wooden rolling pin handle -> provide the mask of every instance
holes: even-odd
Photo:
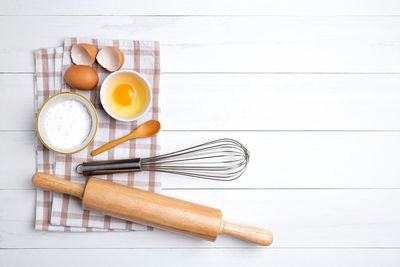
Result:
[[[238,238],[252,242],[260,245],[267,246],[271,244],[273,240],[273,236],[272,233],[267,230],[259,228],[254,227],[242,226],[229,223],[225,221],[222,221],[220,226],[219,233],[221,234],[225,234],[237,237]]]
[[[129,134],[125,136],[110,142],[98,148],[91,152],[91,155],[94,156],[95,156],[116,146],[133,138],[135,138],[135,136]]]
[[[86,185],[73,183],[68,181],[49,174],[39,172],[32,176],[32,182],[34,185],[36,187],[46,191],[52,191],[72,195],[82,199],[85,188]]]

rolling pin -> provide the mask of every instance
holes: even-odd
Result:
[[[273,239],[272,234],[268,231],[263,229],[232,224],[222,220],[222,212],[220,210],[162,195],[122,185],[93,177],[89,179],[86,185],[73,183],[49,174],[43,173],[36,173],[32,178],[32,182],[35,187],[48,191],[52,191],[71,195],[80,198],[84,209],[100,212],[104,214],[139,223],[163,229],[186,234],[212,241],[216,240],[218,234],[225,234],[234,236],[257,244],[266,246],[271,244]]]

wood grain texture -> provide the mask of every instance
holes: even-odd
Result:
[[[34,101],[34,78],[32,74],[0,74],[0,114],[12,114],[12,116],[6,116],[4,115],[0,116],[0,125],[5,125],[0,130],[31,130],[35,129]],[[9,103],[17,103],[12,105]]]
[[[256,227],[264,227],[274,232],[274,242],[272,247],[277,248],[287,247],[296,248],[334,247],[361,248],[400,248],[400,215],[397,211],[400,195],[398,189],[385,190],[379,189],[360,190],[356,189],[338,190],[334,189],[318,190],[313,189],[260,190],[198,190],[165,190],[164,194],[177,198],[222,209],[226,220],[246,225],[251,220]],[[228,236],[222,235],[218,237],[218,242],[210,242],[160,230],[141,232],[87,233],[54,233],[34,231],[33,226],[33,215],[35,194],[34,190],[0,190],[0,201],[14,204],[3,206],[1,212],[0,231],[1,235],[0,248],[187,248],[203,248],[216,247],[220,248],[247,247],[255,247],[256,245]]]
[[[112,216],[160,228],[171,231],[190,235],[213,241],[217,238],[222,215],[220,210],[185,201],[146,191],[137,189],[96,178],[90,178],[86,186],[84,196],[82,200],[82,205],[84,209],[96,211]]]
[[[232,266],[263,266],[267,263],[272,266],[285,266],[289,267],[308,266],[324,266],[328,267],[347,266],[353,266],[374,267],[378,266],[397,267],[400,257],[399,249],[324,249],[318,248],[296,249],[268,248],[264,249],[256,248],[223,248],[193,249],[186,249],[83,249],[48,249],[0,250],[0,266],[23,266],[28,262],[32,263],[39,262],[41,267],[53,267],[55,261],[59,267],[67,267],[74,266],[78,261],[81,266],[113,266],[117,261],[119,266],[132,266],[132,262],[144,267],[151,266],[163,266],[172,261],[176,267],[185,267],[190,266],[194,267],[213,266],[219,262]]]
[[[53,266],[55,261],[59,266],[90,265],[104,266],[132,264],[149,265],[200,266],[222,264],[233,266],[322,266],[399,266],[399,250],[398,207],[399,169],[397,160],[400,142],[398,132],[400,55],[399,48],[400,6],[398,0],[279,1],[263,0],[233,1],[151,0],[147,1],[107,0],[70,1],[63,3],[46,0],[2,0],[0,4],[0,53],[1,57],[0,74],[0,113],[8,115],[0,117],[0,202],[0,266]],[[165,194],[223,208],[228,219],[236,221],[237,210],[242,210],[244,216],[260,221],[277,234],[273,249],[260,249],[222,235],[217,245],[161,231],[128,233],[86,234],[35,232],[33,226],[34,195],[30,181],[34,166],[32,55],[32,49],[60,45],[64,38],[77,35],[110,38],[159,39],[162,45],[162,89],[170,93],[163,98],[162,108],[169,132],[163,132],[163,149],[170,150],[210,138],[229,137],[240,139],[251,151],[251,161],[244,179],[222,184],[167,176],[164,180]],[[253,206],[263,211],[253,216]],[[277,73],[273,75],[255,75],[250,73]],[[235,188],[219,190],[214,188]]]
[[[220,229],[220,234],[224,234],[234,236],[241,239],[257,244],[265,246],[271,245],[273,241],[273,236],[271,232],[265,229],[254,227],[238,225],[234,224],[224,221],[221,222]]]
[[[240,17],[191,16],[185,17],[165,16],[1,16],[0,24],[9,26],[0,28],[0,34],[3,40],[0,44],[0,55],[4,63],[0,64],[0,72],[33,72],[33,60],[32,51],[37,48],[59,46],[66,37],[75,35],[97,38],[129,39],[133,37],[142,40],[151,39],[160,41],[162,54],[161,67],[162,72],[274,72],[278,73],[297,72],[337,72],[341,73],[368,72],[384,73],[389,72],[400,72],[400,55],[398,47],[400,40],[400,17],[396,16],[272,16]],[[31,26],[26,32],[26,25]]]
[[[163,144],[161,153],[166,153],[207,141],[225,137],[233,138],[243,143],[250,151],[250,160],[247,170],[241,178],[230,182],[218,182],[195,179],[165,174],[163,178],[163,189],[178,188],[182,189],[199,188],[308,188],[400,188],[400,183],[398,176],[400,169],[398,162],[397,155],[400,150],[400,133],[396,132],[225,132],[221,131],[205,132],[163,132],[159,134]],[[0,161],[2,165],[2,179],[0,179],[0,189],[33,189],[30,180],[35,170],[35,153],[34,149],[35,137],[33,132],[18,133],[12,132],[0,132],[0,146],[5,149],[0,152]]]
[[[171,231],[205,239],[211,241],[215,241],[219,233],[234,236],[247,241],[257,244],[267,246],[272,243],[272,235],[269,231],[259,228],[237,225],[223,221],[221,211],[217,209],[170,197],[134,188],[93,177],[89,179],[86,185],[73,183],[52,175],[44,173],[36,173],[32,178],[32,182],[35,187],[42,190],[68,194],[82,199],[82,205],[83,209],[99,212],[107,215]]]
[[[293,74],[289,75],[275,74],[165,74],[161,75],[162,93],[160,97],[162,130],[400,130],[400,96],[400,75],[396,74]],[[13,116],[0,116],[0,130],[35,130],[32,97],[33,77],[28,74],[0,74],[0,97],[0,112],[13,114]],[[11,102],[19,105],[7,105]]]
[[[155,120],[149,120],[144,123],[127,135],[119,138],[108,143],[102,146],[97,148],[91,152],[91,156],[95,156],[116,146],[122,143],[132,139],[139,138],[146,138],[151,137],[157,134],[158,134],[161,129],[161,125],[159,121]]]
[[[95,0],[83,1],[73,0],[66,2],[56,3],[50,0],[28,1],[30,0],[3,0],[0,4],[0,14],[3,15],[117,15],[400,15],[400,9],[396,0],[370,0],[361,2],[356,0],[331,0],[322,2],[317,0],[292,1],[290,0],[276,1],[272,0],[260,0],[236,1],[222,0],[218,1],[206,0],[200,2],[193,0],[172,0],[168,1],[158,0],[141,1],[119,0],[110,2],[106,0]]]
[[[97,148],[91,152],[91,156],[95,156],[104,152],[120,144],[132,139],[136,138],[134,135],[133,138],[131,134],[129,134],[127,135],[122,137],[115,140],[113,140],[108,143]]]
[[[85,185],[73,183],[63,179],[57,178],[55,176],[45,173],[35,173],[32,178],[32,184],[37,188],[47,191],[62,193],[74,196],[82,200],[85,189]]]

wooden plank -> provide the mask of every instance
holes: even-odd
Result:
[[[35,171],[36,166],[35,151],[36,135],[31,132],[0,132],[0,146],[2,147],[0,154],[1,170],[0,189],[32,189],[31,178]]]
[[[24,249],[0,250],[0,266],[24,266],[29,261],[30,266],[53,267],[56,261],[58,267],[83,266],[130,266],[134,263],[140,266],[159,266],[171,264],[178,267],[195,266],[213,266],[217,261],[230,266],[263,266],[267,263],[271,266],[308,266],[312,265],[329,267],[344,266],[355,266],[374,267],[378,266],[397,267],[400,260],[400,254],[398,249],[322,249],[314,248],[304,249],[300,248],[294,249],[223,249],[210,249],[197,250],[191,249],[113,249],[87,249],[83,250],[75,249]]]
[[[193,0],[174,0],[166,2],[161,0],[141,1],[118,0],[116,1],[97,0],[83,1],[73,0],[66,2],[57,4],[53,1],[48,0],[28,1],[3,0],[0,4],[0,15],[400,15],[400,7],[397,1],[393,0],[370,0],[361,2],[356,0],[321,1],[313,0],[296,1],[286,0],[282,1],[264,0],[234,1],[217,1],[205,0],[201,2]]]
[[[400,40],[400,17],[393,16],[266,16],[249,17],[245,16],[234,17],[206,16],[61,16],[1,16],[0,25],[8,25],[0,28],[0,34],[3,40],[0,44],[0,54],[2,61],[0,72],[33,72],[33,62],[32,49],[61,45],[63,39],[70,36],[85,36],[106,38],[143,39],[155,39],[161,41],[162,57],[162,71],[167,72],[380,72],[398,72],[400,67],[400,55],[398,47]]]
[[[396,212],[400,198],[399,190],[380,190],[373,189],[369,190],[169,190],[164,192],[171,196],[223,209],[223,217],[228,221],[268,228],[275,234],[274,247],[385,247],[400,248],[400,213]],[[8,203],[1,208],[0,232],[2,237],[0,243],[0,248],[175,248],[230,247],[254,247],[256,246],[227,236],[220,236],[215,243],[192,238],[159,230],[151,232],[111,233],[56,233],[33,231],[33,215],[35,194],[34,190],[0,190],[0,203]]]
[[[162,90],[161,102],[163,129],[168,130],[400,130],[400,96],[400,75],[396,74],[292,74],[288,75],[276,74],[163,74],[161,78]],[[33,99],[33,77],[29,74],[0,74],[0,112],[14,116],[0,116],[0,130],[34,130]]]
[[[219,182],[207,181],[171,175],[164,175],[163,180],[163,188],[301,188],[400,188],[400,183],[398,176],[400,169],[397,155],[400,150],[400,133],[356,132],[238,132],[169,132],[163,134],[163,151],[168,152],[194,145],[201,142],[226,137],[233,138],[242,142],[250,150],[250,161],[247,169],[243,176],[233,182]]]
[[[237,180],[230,182],[217,182],[172,175],[163,175],[163,189],[180,188],[400,188],[398,156],[400,149],[400,132],[394,132],[161,132],[161,138],[163,153],[170,152],[215,139],[227,137],[239,140],[248,148],[251,154],[249,165],[244,175]],[[29,133],[1,132],[0,137],[0,146],[3,148],[0,153],[0,162],[2,162],[2,179],[0,179],[0,189],[32,189],[30,179],[35,170],[35,154],[34,150],[35,134]]]
[[[400,75],[255,75],[247,74],[244,75],[163,75],[162,84],[163,91],[161,107],[164,121],[168,122],[163,129],[171,130],[314,130],[400,130],[400,119],[397,115],[400,111]]]
[[[0,118],[0,130],[35,130],[34,101],[34,78],[32,74],[0,74],[0,113],[3,114]]]

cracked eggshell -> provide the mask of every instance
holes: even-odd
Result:
[[[99,64],[104,68],[111,72],[112,72],[116,71],[120,69],[124,63],[124,56],[121,50],[116,47],[109,46],[101,49],[97,55],[96,59]]]
[[[73,63],[77,65],[91,65],[95,62],[97,53],[97,49],[93,45],[84,43],[79,43],[81,44],[74,44],[71,49],[71,58]]]

